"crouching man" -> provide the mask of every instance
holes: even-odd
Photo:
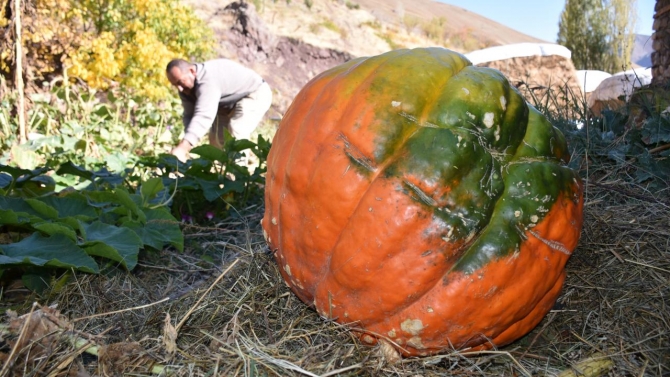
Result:
[[[166,70],[167,77],[171,84],[177,88],[184,109],[183,118],[185,134],[182,140],[170,152],[180,160],[187,161],[190,151],[209,130],[209,144],[220,148],[225,144],[225,129],[236,139],[248,139],[270,107],[272,100],[272,91],[262,77],[252,70],[228,59],[219,59],[207,61],[203,63],[190,63],[181,59],[174,59],[168,63]]]

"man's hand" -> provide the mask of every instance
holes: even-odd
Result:
[[[187,141],[186,140],[182,140],[177,146],[172,149],[170,153],[175,156],[182,162],[186,162],[189,158],[189,153],[192,148],[192,145]]]

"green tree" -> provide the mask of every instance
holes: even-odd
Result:
[[[34,82],[39,83],[51,76],[65,75],[85,82],[90,88],[102,90],[118,85],[128,92],[155,100],[167,98],[173,95],[164,73],[165,65],[174,57],[201,59],[211,56],[215,45],[211,29],[196,15],[191,7],[179,0],[23,0],[27,8],[22,34],[27,72],[24,76]],[[0,38],[0,75],[12,74],[15,67],[13,30],[12,15],[3,4],[0,8],[0,34],[5,34],[9,38]],[[9,0],[0,0],[4,4],[9,4]]]
[[[606,70],[613,72],[624,70],[630,68],[631,56],[635,35],[636,6],[637,0],[609,0],[610,8],[610,23],[611,27],[609,35],[611,48],[607,58]]]
[[[577,69],[595,69],[613,72],[620,71],[629,66],[634,34],[636,0],[567,0],[559,22],[558,43],[566,47],[572,51],[572,59]]]
[[[602,69],[605,65],[605,57],[607,49],[607,12],[601,0],[567,0],[559,22],[559,30],[557,42],[571,50],[573,63],[577,69]]]

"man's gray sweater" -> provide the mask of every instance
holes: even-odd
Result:
[[[228,59],[217,59],[196,64],[196,77],[194,87],[190,94],[180,93],[180,97],[184,108],[183,121],[185,128],[185,138],[191,145],[195,146],[211,127],[219,109],[230,109],[241,99],[258,89],[263,82],[262,77],[252,70]]]

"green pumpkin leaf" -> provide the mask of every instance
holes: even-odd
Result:
[[[24,212],[17,212],[12,210],[8,210],[0,209],[0,225],[16,225],[27,224],[34,220],[41,221],[42,219],[38,217],[33,217]]]
[[[130,165],[132,158],[124,155],[118,152],[108,155],[105,161],[110,170],[115,173],[122,173],[128,165]]]
[[[238,180],[234,181],[227,179],[225,179],[224,182],[224,188],[223,186],[224,193],[235,192],[241,193],[244,192],[245,186],[244,182],[242,180]]]
[[[13,179],[11,175],[4,173],[0,173],[0,188],[5,188],[7,187],[12,183]]]
[[[71,240],[67,236],[60,234],[49,237],[45,237],[37,233],[35,233],[17,243],[6,245],[0,245],[0,250],[5,255],[0,255],[0,267],[15,265],[28,265],[54,267],[71,268],[90,273],[98,273],[98,267],[95,261]]]
[[[34,151],[29,148],[24,144],[19,145],[15,145],[11,147],[11,151],[13,158],[13,162],[18,166],[25,169],[33,169],[37,167],[40,163],[40,156]]]
[[[17,183],[16,188],[20,189],[22,197],[37,197],[46,195],[50,194],[54,192],[56,187],[56,181],[52,177],[46,176],[37,176],[31,178],[28,180],[18,180]]]
[[[191,153],[196,154],[201,158],[212,162],[216,161],[220,162],[224,162],[227,160],[227,156],[222,149],[213,146],[206,144],[208,145],[203,145],[196,147],[191,150]]]
[[[121,206],[128,210],[142,222],[146,222],[146,217],[138,205],[133,199],[131,195],[125,190],[120,188],[115,190],[116,198]]]
[[[9,174],[12,178],[17,179],[25,175],[30,176],[34,176],[33,172],[31,170],[14,167],[6,165],[0,165],[0,172],[4,172]]]
[[[141,187],[140,190],[143,200],[143,205],[148,203],[157,196],[157,194],[161,192],[164,188],[161,178],[155,177],[144,182]]]
[[[33,272],[23,274],[21,279],[25,287],[34,292],[42,293],[49,289],[52,278],[51,274],[48,270],[44,269],[40,269]]]
[[[25,202],[36,212],[42,217],[46,219],[54,219],[54,220],[58,218],[58,211],[53,207],[37,199],[25,199]]]
[[[39,213],[32,208],[26,201],[25,199],[2,196],[0,196],[0,208],[7,210],[11,210],[18,213],[21,212],[34,216],[39,217]]]
[[[183,251],[184,241],[183,234],[179,226],[179,222],[164,208],[156,209],[145,209],[145,213],[147,218],[147,222],[144,226],[138,222],[127,221],[122,225],[131,229],[141,238],[144,245],[149,246],[160,251],[166,244],[170,244],[180,251]]]
[[[206,199],[211,202],[217,199],[226,192],[225,187],[222,182],[212,180],[200,179],[196,179],[201,188]]]
[[[68,162],[60,166],[60,167],[56,172],[57,175],[68,175],[66,174],[77,176],[96,183],[106,183],[113,187],[123,183],[123,176],[109,171],[105,168],[103,168],[95,172],[90,171],[86,169]]]
[[[81,232],[80,219],[73,217],[64,217],[66,218],[61,218],[56,221],[59,223],[65,225],[76,231],[77,231]]]
[[[68,174],[73,175],[90,180],[94,180],[94,173],[70,162],[61,165],[59,169],[56,172],[57,175],[63,175]]]
[[[4,196],[0,196],[0,214],[4,214],[0,218],[0,224],[15,225],[25,224],[26,223],[44,221],[43,217],[36,211],[22,198],[13,198]]]
[[[245,139],[238,139],[240,140],[235,140],[229,144],[230,149],[228,150],[235,152],[239,152],[243,150],[254,148],[256,144],[249,140]]]
[[[114,192],[110,191],[87,191],[85,194],[88,199],[88,204],[94,207],[101,208],[107,207],[113,204],[121,206],[122,202]]]
[[[42,222],[31,224],[34,229],[38,230],[47,235],[51,236],[55,235],[60,234],[64,235],[70,239],[74,242],[78,241],[77,240],[77,236],[75,230],[70,226],[66,224],[54,222]]]
[[[95,209],[88,202],[84,196],[78,193],[72,193],[62,197],[51,196],[38,199],[40,201],[56,209],[59,218],[73,217],[85,221],[93,220],[99,217],[99,216]]]
[[[119,262],[129,270],[133,269],[137,263],[137,259],[140,247],[142,246],[142,241],[138,235],[129,228],[114,226],[97,221],[90,224],[81,223],[82,231],[85,235],[85,241],[81,246],[85,249],[88,254],[102,257]]]

